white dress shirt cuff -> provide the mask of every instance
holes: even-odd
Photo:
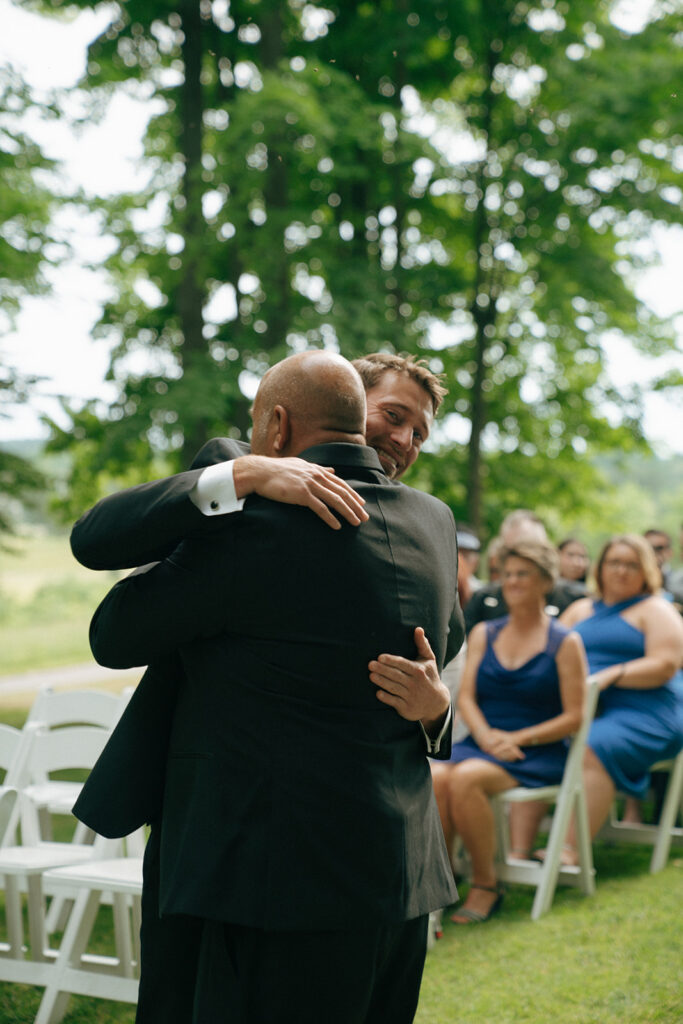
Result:
[[[421,721],[419,724],[425,739],[427,747],[427,753],[431,755],[439,753],[441,748],[441,743],[446,732],[450,725],[452,717],[452,704],[449,708],[443,724],[437,737],[433,739],[429,737]]]
[[[233,461],[226,461],[208,467],[203,470],[189,496],[192,502],[206,516],[222,515],[241,510],[244,504],[244,499],[237,498],[233,479]]]

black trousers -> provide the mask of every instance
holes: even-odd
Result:
[[[272,931],[181,916],[158,918],[158,831],[153,829],[145,855],[145,880],[141,940],[142,952],[141,979],[136,1024],[321,1024],[411,1024],[416,1011],[427,943],[428,916],[401,923],[345,930]]]

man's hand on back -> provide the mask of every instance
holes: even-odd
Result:
[[[447,687],[441,681],[434,655],[422,627],[414,629],[418,659],[413,661],[399,656],[383,654],[376,660],[369,663],[371,681],[378,687],[377,694],[378,699],[394,708],[401,717],[411,721],[420,721],[428,734],[441,727],[450,706],[450,694]]]
[[[348,484],[336,475],[333,469],[317,465],[298,458],[275,458],[253,455],[246,455],[234,460],[233,480],[237,497],[243,498],[252,493],[275,501],[308,507],[332,529],[340,529],[342,525],[332,512],[336,513],[356,527],[369,518],[364,508],[364,499]]]

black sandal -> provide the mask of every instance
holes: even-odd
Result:
[[[466,908],[461,909],[456,914],[467,919],[466,921],[458,921],[455,915],[451,916],[451,921],[457,925],[461,925],[475,923],[482,923],[490,919],[501,907],[504,895],[504,890],[499,886],[488,886],[476,884],[471,884],[470,889],[476,889],[496,893],[497,897],[487,913],[483,914],[477,911]]]

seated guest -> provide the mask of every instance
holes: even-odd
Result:
[[[499,582],[480,587],[463,608],[466,632],[469,633],[476,623],[501,617],[506,614],[507,609]],[[513,546],[521,539],[547,541],[546,529],[539,517],[529,510],[517,509],[507,515],[501,524],[500,537],[502,544],[507,547]],[[584,595],[584,591],[580,585],[570,582],[557,582],[547,595],[546,611],[549,615],[557,616],[573,601]]]
[[[458,548],[458,596],[462,607],[468,602],[474,591],[482,585],[476,574],[479,562],[481,545],[479,540],[472,528],[462,523],[456,523],[456,536]]]
[[[504,545],[500,536],[496,536],[491,541],[488,547],[486,557],[486,561],[488,582],[491,584],[499,583],[501,574],[501,568],[499,559],[500,553]]]
[[[558,782],[562,778],[567,750],[564,740],[578,729],[581,721],[586,677],[585,658],[580,640],[546,613],[547,595],[556,580],[557,552],[547,540],[523,540],[501,552],[503,592],[509,615],[497,620],[476,625],[469,638],[466,662],[461,681],[458,706],[471,734],[453,745],[450,761],[432,765],[434,788],[448,849],[459,834],[472,859],[472,883],[464,906],[451,919],[460,925],[486,921],[499,906],[503,897],[496,883],[494,821],[488,797],[519,785],[537,787]]]
[[[673,597],[675,606],[680,613],[683,614],[683,566],[672,569],[669,573],[667,579],[667,585]],[[680,529],[679,540],[679,544],[681,560],[683,561],[683,524]]]
[[[598,713],[589,733],[584,764],[584,778],[591,835],[595,836],[607,817],[617,791],[639,799],[648,791],[650,766],[660,760],[673,758],[683,746],[683,698],[671,683],[683,661],[683,623],[669,602],[657,594],[661,576],[651,546],[638,535],[621,535],[606,543],[595,569],[599,598],[585,598],[569,606],[560,621],[580,634],[585,645],[590,672],[599,674],[601,691]],[[563,858],[566,863],[578,863],[573,830]]]
[[[560,582],[573,583],[577,590],[582,590],[584,594],[587,589],[586,585],[588,572],[590,564],[590,558],[586,546],[580,541],[573,537],[568,537],[558,544]]]
[[[654,553],[656,562],[660,572],[660,586],[669,593],[668,580],[671,570],[670,564],[673,552],[672,543],[670,535],[666,532],[657,528],[650,528],[644,532],[643,536],[651,547]]]
[[[462,523],[456,523],[456,536],[458,548],[458,595],[461,608],[467,603],[475,589],[482,585],[474,574],[478,565],[480,549],[480,543],[472,528]],[[448,688],[454,708],[459,691],[460,681],[466,658],[466,640],[456,655],[444,668],[441,674],[442,681]],[[454,740],[464,737],[468,731],[461,717],[456,711],[453,716],[453,727],[452,736]]]

